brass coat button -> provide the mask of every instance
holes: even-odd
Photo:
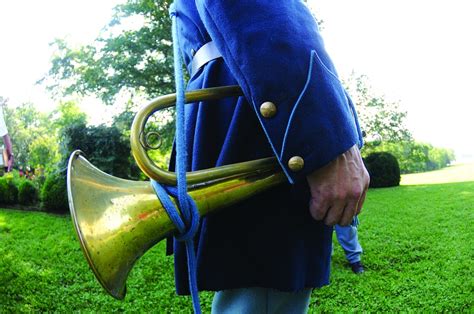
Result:
[[[294,172],[296,172],[302,170],[304,166],[304,161],[302,157],[298,156],[294,156],[290,158],[288,162],[288,167]]]
[[[276,115],[277,110],[276,106],[274,103],[270,102],[264,102],[260,107],[260,111],[261,115],[265,118],[271,118]]]

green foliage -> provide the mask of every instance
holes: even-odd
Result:
[[[448,165],[455,159],[453,151],[441,148],[436,148],[429,144],[414,141],[406,125],[407,112],[401,109],[399,103],[387,101],[383,95],[378,95],[369,84],[368,78],[364,75],[356,76],[353,72],[348,80],[344,83],[350,94],[356,104],[361,127],[369,137],[376,134],[380,135],[382,139],[382,144],[366,141],[365,146],[362,152],[365,157],[374,152],[388,152],[395,156],[399,163],[401,173],[407,173],[420,172],[439,169]]]
[[[365,165],[370,175],[370,187],[378,188],[379,187],[389,187],[398,186],[400,183],[400,169],[397,160],[394,156],[389,153],[385,152],[375,152],[367,156],[364,160]]]
[[[7,126],[13,143],[13,147],[15,155],[15,166],[21,166],[25,169],[28,166],[44,169],[47,174],[56,170],[62,158],[61,154],[65,154],[65,150],[60,148],[63,130],[70,125],[76,123],[86,123],[86,115],[80,111],[78,106],[72,102],[65,102],[59,104],[58,108],[51,113],[47,114],[38,111],[34,105],[30,103],[26,103],[14,108],[7,106],[4,107]]]
[[[67,102],[60,102],[57,108],[52,112],[53,118],[53,123],[56,129],[60,130],[64,130],[71,125],[76,124],[87,124],[87,114],[83,113],[75,102],[69,101]]]
[[[131,158],[131,152],[129,140],[123,137],[119,129],[114,126],[109,127],[104,125],[87,127],[79,124],[75,124],[66,129],[65,133],[67,138],[67,148],[69,152],[79,149],[84,152],[90,162],[103,171],[112,175],[123,178],[138,178],[138,169],[134,167]]]
[[[56,213],[67,213],[69,210],[67,196],[66,175],[65,171],[63,171],[58,173],[52,174],[47,177],[44,183],[41,191],[41,195],[42,207],[45,211]]]
[[[148,119],[145,129],[145,133],[152,132],[159,134],[159,139],[151,144],[154,145],[159,141],[161,144],[158,149],[148,151],[149,156],[159,165],[164,168],[168,167],[169,158],[174,138],[175,131],[174,124],[174,110],[163,109],[156,113]],[[129,142],[131,126],[137,110],[133,104],[129,102],[125,110],[119,114],[114,116],[112,124],[115,127],[122,133],[124,141]],[[130,162],[133,168],[132,173],[134,178],[139,171],[131,155],[130,158]],[[151,138],[157,140],[154,136]]]
[[[35,167],[46,167],[46,164],[31,164],[31,157],[35,158],[35,162],[42,162],[47,161],[48,165],[57,161],[58,142],[55,136],[54,128],[51,122],[51,116],[38,111],[33,103],[26,103],[14,108],[9,107],[8,105],[4,106],[5,120],[13,144],[13,148],[15,155],[15,164],[24,166],[29,165]],[[47,156],[43,158],[38,156],[43,152],[45,152],[48,151]]]
[[[374,152],[378,152],[385,151],[390,153],[396,157],[399,163],[400,169],[402,174],[427,171],[439,169],[445,167],[455,160],[455,156],[452,150],[434,147],[430,144],[412,141],[403,141],[399,142],[383,142],[378,146],[366,146],[362,151],[363,155],[367,156]]]
[[[384,141],[394,142],[399,141],[410,141],[412,137],[410,132],[406,126],[406,122],[407,112],[401,109],[399,103],[387,101],[383,95],[377,95],[370,85],[367,76],[363,75],[357,76],[353,72],[348,80],[343,82],[356,105],[361,127],[367,135],[379,134]],[[365,145],[371,146],[370,141]]]
[[[54,110],[52,114],[54,118],[54,125],[57,131],[57,137],[60,142],[59,151],[60,149],[60,163],[56,163],[56,168],[60,167],[61,168],[67,166],[65,162],[69,156],[70,152],[68,145],[68,141],[69,141],[67,133],[69,128],[76,125],[85,126],[87,122],[87,117],[85,113],[81,112],[77,104],[73,102],[61,102],[58,107]]]
[[[32,205],[37,203],[38,201],[38,189],[36,185],[30,180],[29,180],[23,179],[25,180],[21,180],[18,186],[18,203],[24,205]]]
[[[43,80],[54,93],[63,96],[74,94],[85,95],[94,95],[101,99],[107,104],[112,104],[119,95],[129,98],[125,111],[114,117],[113,123],[128,140],[130,126],[137,107],[134,99],[141,101],[161,95],[170,93],[174,91],[173,77],[173,55],[171,43],[171,21],[168,11],[171,1],[130,0],[123,4],[116,6],[113,19],[98,38],[92,44],[79,47],[73,47],[64,40],[57,39],[54,44],[56,50],[48,76]],[[174,134],[172,126],[174,119],[163,119],[159,122],[151,123],[160,133],[162,140],[161,152],[151,153],[160,156],[170,152]],[[72,123],[64,123],[61,129],[74,124],[86,124],[79,121]],[[60,149],[65,156],[67,149],[67,145]],[[134,23],[140,27],[132,27]]]
[[[429,161],[427,164],[427,170],[435,170],[440,169],[448,165],[453,161],[455,160],[455,155],[453,150],[441,148],[433,147],[431,146],[428,152],[428,157]]]
[[[43,168],[46,172],[50,172],[54,170],[61,159],[58,142],[54,136],[48,135],[39,135],[30,143],[29,148],[29,158],[27,164],[35,168]]]
[[[92,94],[99,97],[106,103],[111,104],[117,95],[124,92],[130,95],[143,94],[150,98],[172,91],[173,57],[171,42],[171,22],[168,11],[171,1],[130,0],[123,4],[116,6],[114,18],[109,25],[93,44],[80,47],[71,47],[65,40],[57,39],[54,43],[56,52],[52,60],[52,65],[46,80],[49,89],[58,94],[65,95],[75,94],[84,95]],[[142,26],[133,28],[131,21]]]
[[[10,176],[2,176],[4,177],[0,177],[0,204],[11,205],[13,205],[17,203],[18,199],[18,188],[15,183],[12,177]]]
[[[330,285],[313,291],[309,313],[349,313],[354,311],[372,313],[413,312],[472,312],[474,301],[472,297],[472,275],[474,268],[472,261],[474,205],[474,182],[425,186],[402,186],[394,188],[369,190],[364,208],[360,217],[359,238],[364,249],[362,260],[367,270],[362,276],[355,276],[347,266],[343,251],[335,241]],[[0,297],[1,311],[9,313],[37,312],[164,313],[192,313],[192,304],[189,297],[180,297],[175,294],[173,274],[173,256],[165,256],[165,242],[161,242],[139,259],[132,271],[127,282],[127,296],[121,303],[107,295],[90,271],[73,230],[70,218],[38,212],[29,212],[0,209]],[[204,292],[200,294],[203,313],[210,313],[212,293]]]

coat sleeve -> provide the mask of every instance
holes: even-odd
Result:
[[[207,30],[256,113],[275,154],[290,182],[293,183],[326,164],[356,144],[361,146],[362,142],[356,116],[350,101],[338,77],[333,64],[325,50],[316,21],[304,2],[293,0],[278,1],[258,0],[220,0],[195,0],[201,18]]]

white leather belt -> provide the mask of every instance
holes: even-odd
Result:
[[[194,55],[191,64],[191,77],[193,77],[199,70],[202,67],[209,62],[215,59],[222,57],[222,56],[215,45],[213,41],[210,41],[202,46]]]

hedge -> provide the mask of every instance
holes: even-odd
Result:
[[[36,185],[32,181],[28,180],[21,180],[18,187],[18,203],[24,205],[32,205],[37,203],[38,201],[38,189]]]
[[[378,152],[368,155],[364,160],[365,164],[370,176],[370,186],[375,188],[380,187],[387,187],[398,186],[400,183],[400,168],[397,160],[392,154],[385,152]]]
[[[67,194],[66,179],[66,172],[62,172],[50,175],[46,179],[43,185],[41,192],[42,208],[46,211],[57,213],[66,213],[69,211],[68,206]]]
[[[18,188],[15,184],[12,178],[0,177],[0,204],[11,205],[16,204],[18,200]]]

